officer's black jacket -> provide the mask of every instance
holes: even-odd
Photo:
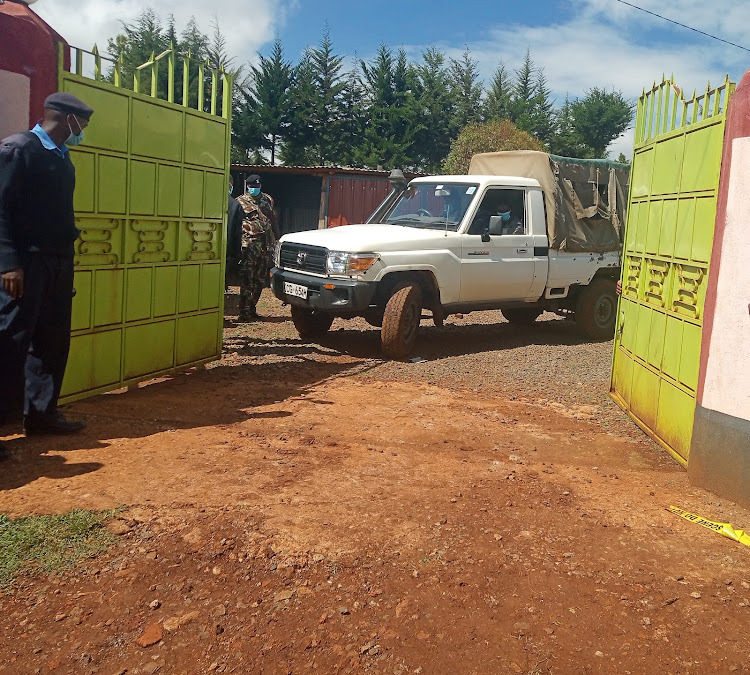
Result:
[[[73,245],[78,235],[74,217],[73,198],[75,183],[75,171],[68,152],[63,158],[55,152],[45,149],[36,135],[28,131],[12,135],[0,141],[0,273],[21,267],[24,255],[33,252],[65,256],[73,254]]]
[[[228,215],[227,238],[227,255],[231,257],[239,257],[241,252],[241,243],[242,223],[244,216],[244,212],[239,202],[234,198],[230,196],[228,200]]]

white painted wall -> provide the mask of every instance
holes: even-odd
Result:
[[[29,123],[30,81],[29,77],[18,73],[0,70],[0,129],[0,139],[17,132],[27,130]]]
[[[705,408],[750,421],[750,169],[750,137],[736,138],[732,144],[732,163],[730,171],[726,221],[717,280],[717,298],[707,362],[702,404]],[[713,275],[718,270],[710,270]]]

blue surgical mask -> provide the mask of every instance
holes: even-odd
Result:
[[[231,186],[228,190],[228,194],[231,196],[233,192],[233,188],[232,190]]]
[[[511,212],[504,212],[502,213],[498,213],[498,214],[502,219],[503,223],[504,222],[508,223],[511,217]]]
[[[257,196],[260,194],[261,190],[260,188],[256,187],[252,188],[248,188],[247,192],[252,196]]]
[[[71,125],[69,117],[68,119],[68,126],[69,124],[70,135],[65,142],[65,145],[70,146],[77,146],[83,142],[84,135],[82,130],[79,124],[79,133],[74,133]]]

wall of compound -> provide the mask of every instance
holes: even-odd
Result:
[[[748,219],[750,212],[750,73],[746,73],[731,100],[728,110],[713,251],[706,303],[696,412],[688,472],[691,482],[750,506],[750,360],[747,355],[750,342],[750,266],[747,261],[750,250],[750,228]]]

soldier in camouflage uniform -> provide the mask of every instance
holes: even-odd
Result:
[[[268,194],[261,192],[260,176],[253,174],[246,179],[245,193],[236,199],[243,209],[244,215],[242,225],[242,244],[240,268],[240,308],[238,320],[242,322],[251,321],[259,317],[256,310],[256,306],[269,273],[269,249],[279,234],[275,216],[273,200]]]

